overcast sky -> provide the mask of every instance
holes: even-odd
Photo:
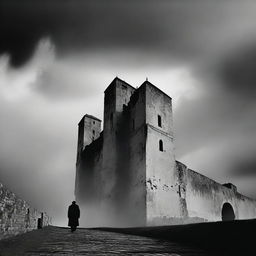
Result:
[[[256,198],[256,122],[255,118],[256,114],[256,1],[215,1],[149,0],[125,1],[121,0],[95,1],[41,1],[37,0],[25,1],[1,0],[0,5],[0,142],[0,181],[41,210],[45,210],[52,216],[56,225],[66,225],[66,211],[70,201],[74,199],[74,186],[77,131],[77,123],[86,112],[102,119],[104,90],[116,75],[135,87],[143,83],[146,78],[173,98],[175,131],[176,158],[186,164],[191,168],[216,180],[221,183],[231,182],[237,185],[239,191]]]

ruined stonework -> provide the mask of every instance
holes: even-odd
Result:
[[[32,207],[25,201],[6,188],[5,186],[0,183],[0,240],[8,237],[29,231],[49,225],[51,221],[50,217],[46,214],[38,211]]]
[[[146,80],[140,87],[136,89],[119,78],[115,78],[105,91],[104,106],[104,128],[101,132],[101,120],[91,115],[85,115],[79,123],[78,136],[75,195],[76,199],[82,210],[81,224],[88,226],[136,226],[181,224],[186,223],[235,219],[247,219],[256,217],[256,201],[244,196],[237,192],[236,187],[231,184],[220,184],[188,168],[183,164],[175,160],[173,134],[172,101],[170,97]]]

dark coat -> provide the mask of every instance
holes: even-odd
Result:
[[[69,206],[68,211],[68,216],[69,220],[68,222],[68,226],[79,226],[79,222],[78,220],[80,217],[80,210],[78,205],[74,204],[73,204]]]

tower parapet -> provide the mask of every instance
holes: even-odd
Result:
[[[101,120],[91,115],[85,114],[78,124],[78,135],[77,154],[77,163],[79,162],[81,155],[82,152],[87,145],[89,145],[100,136],[101,128]]]

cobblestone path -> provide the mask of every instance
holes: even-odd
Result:
[[[202,251],[182,246],[176,243],[138,236],[116,233],[97,230],[83,229],[78,229],[76,232],[72,233],[66,228],[52,227],[48,227],[42,230],[33,231],[4,241],[0,241],[0,256],[6,256],[13,255],[17,256],[22,255],[30,256],[37,255],[43,256],[54,255],[58,256],[65,255],[146,255],[156,255],[189,256],[204,256],[209,255]]]

